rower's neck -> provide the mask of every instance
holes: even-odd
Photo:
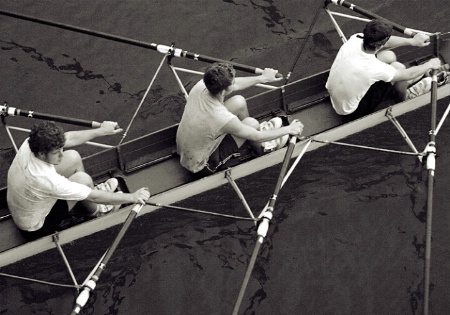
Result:
[[[361,50],[367,54],[374,55],[375,55],[380,51],[382,47],[381,47],[378,49],[372,50],[368,49],[364,49],[364,45],[365,44],[361,43]]]
[[[361,49],[364,53],[371,54],[375,55],[378,51],[371,50],[365,49],[363,43],[361,43]]]
[[[225,95],[225,91],[224,91],[220,92],[220,93],[216,95],[216,98],[222,103],[224,103]]]

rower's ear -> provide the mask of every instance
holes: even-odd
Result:
[[[41,160],[45,160],[46,156],[47,155],[43,152],[38,152],[36,155],[37,158]]]

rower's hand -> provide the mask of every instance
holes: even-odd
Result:
[[[263,81],[264,83],[273,82],[279,81],[283,79],[282,75],[279,75],[279,77],[276,77],[279,71],[271,68],[265,68],[262,73],[261,76],[263,77]]]
[[[432,69],[437,69],[441,66],[441,62],[439,58],[433,58],[428,61],[429,68],[430,67]]]
[[[100,126],[100,128],[102,131],[104,135],[114,135],[122,132],[123,130],[124,129],[120,128],[117,122],[109,121],[103,121]]]
[[[289,134],[292,135],[298,136],[303,132],[304,126],[300,121],[296,119],[297,120],[292,121],[290,125],[288,126],[289,128]]]
[[[143,187],[136,191],[132,194],[134,198],[134,203],[136,203],[145,204],[147,200],[148,200],[150,196],[150,191],[149,193],[148,187]]]
[[[424,47],[429,45],[430,43],[430,37],[427,35],[420,33],[418,33],[413,37],[412,42],[412,46],[420,47]]]

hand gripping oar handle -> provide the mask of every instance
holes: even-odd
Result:
[[[416,33],[416,32],[399,24],[393,22],[387,19],[369,11],[364,9],[349,2],[344,0],[326,0],[325,2],[325,6],[326,6],[331,3],[345,7],[351,10],[369,18],[374,19],[378,19],[383,20],[391,25],[392,25],[393,29],[394,29],[399,32],[412,37],[417,34]]]
[[[16,108],[5,105],[0,105],[0,114],[7,116],[21,116],[31,118],[55,121],[65,123],[81,126],[85,127],[96,128],[100,127],[101,123],[95,121],[91,121],[79,119],[60,116],[21,109]]]
[[[88,301],[90,294],[90,292],[94,290],[101,274],[109,260],[127,231],[132,222],[135,218],[144,205],[142,204],[136,204],[132,209],[122,227],[109,249],[107,251],[94,274],[92,276],[85,284],[82,292],[78,296],[75,303],[76,304],[71,314],[74,315],[78,314]]]
[[[252,272],[260,247],[263,242],[268,230],[270,221],[273,215],[273,211],[276,201],[279,192],[282,186],[282,183],[288,168],[289,163],[293,153],[297,139],[297,136],[292,136],[289,143],[283,162],[281,170],[275,187],[274,192],[270,199],[268,207],[263,216],[263,218],[257,229],[258,238],[251,256],[249,263],[238,297],[233,310],[233,315],[237,315],[245,293],[246,288]]]

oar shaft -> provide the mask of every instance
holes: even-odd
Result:
[[[71,314],[74,315],[78,314],[88,301],[90,294],[90,292],[94,290],[97,282],[106,265],[110,259],[132,222],[143,206],[142,204],[136,204],[132,209],[118,234],[110,247],[107,251],[95,272],[92,276],[90,280],[87,281],[82,292],[78,296],[76,300],[75,306]]]
[[[283,162],[282,167],[280,171],[280,175],[278,177],[276,185],[274,191],[274,195],[278,195],[279,191],[280,191],[282,186],[283,180],[288,169],[288,168],[290,161],[290,157],[292,156],[293,150],[294,150],[297,138],[296,136],[292,136],[289,142],[289,144]]]
[[[223,62],[227,63],[232,64],[235,69],[242,71],[258,74],[258,73],[262,73],[262,69],[245,65],[238,63],[232,62],[225,60],[212,57],[204,55],[193,53],[187,51],[183,51],[182,56],[186,58],[201,61],[210,63],[219,62]]]
[[[429,313],[430,280],[431,258],[432,232],[432,220],[434,183],[436,152],[435,142],[436,138],[437,108],[437,75],[436,77],[437,70],[433,70],[432,75],[431,102],[431,120],[430,141],[426,149],[428,153],[426,163],[428,171],[427,203],[427,219],[426,223],[425,246],[424,280],[424,295],[423,314],[428,315]]]
[[[96,128],[100,127],[101,123],[95,121],[91,121],[73,118],[66,117],[50,114],[43,113],[27,110],[17,108],[4,105],[0,105],[0,112],[8,116],[21,116],[31,118],[55,121],[65,123],[81,126],[85,127]]]
[[[430,286],[430,281],[431,259],[431,251],[432,229],[432,219],[433,201],[434,179],[434,169],[428,169],[428,177],[427,200],[427,219],[426,224],[425,247],[425,251],[424,274],[424,294],[423,315],[429,315],[429,308]],[[429,164],[431,158],[434,162],[435,157],[433,153],[433,155],[428,157],[427,164]]]
[[[263,71],[263,69],[242,64],[234,62],[205,55],[196,53],[193,53],[179,48],[175,48],[170,46],[158,44],[150,44],[155,46],[158,52],[168,54],[166,53],[170,53],[176,57],[183,57],[189,59],[210,63],[218,62],[231,64],[237,70],[243,71],[248,73],[261,74]],[[278,73],[277,77],[283,76]]]
[[[114,252],[126,233],[132,222],[134,220],[138,213],[141,209],[143,205],[141,204],[137,204],[139,205],[135,205],[129,214],[121,229],[109,249],[102,261],[102,264],[105,265],[108,263]],[[100,275],[99,273],[98,276]]]
[[[263,239],[262,237],[258,237],[258,239],[253,250],[245,276],[237,299],[233,310],[233,315],[238,315],[239,309],[243,299],[245,292],[245,290],[248,284],[253,269],[256,261],[257,256],[259,252]]]
[[[88,35],[127,44],[143,48],[151,49],[156,50],[156,45],[123,37],[110,34],[102,32],[92,30],[85,28],[74,26],[68,24],[60,23],[48,20],[25,15],[3,10],[0,10],[0,14],[6,16],[24,20],[31,22],[54,27]]]
[[[266,236],[269,226],[270,221],[272,218],[273,212],[278,195],[282,187],[285,176],[288,170],[289,162],[296,144],[297,136],[292,136],[289,143],[282,165],[275,187],[274,192],[268,202],[267,206],[262,214],[262,220],[258,228],[258,235],[264,237]]]
[[[190,52],[169,46],[135,40],[107,33],[92,30],[85,28],[70,25],[51,21],[30,16],[3,10],[0,10],[1,15],[7,16],[45,25],[67,30],[92,36],[114,41],[142,48],[154,50],[164,53],[170,53],[177,57],[184,57],[190,59],[211,63],[218,62],[225,62],[233,65],[234,68],[241,71],[258,74],[262,73],[262,69],[233,62],[208,56]],[[280,73],[279,76],[283,76]]]
[[[233,315],[237,315],[241,304],[253,269],[255,264],[258,253],[267,233],[272,215],[277,196],[280,190],[282,185],[283,179],[287,171],[289,162],[292,156],[293,150],[294,150],[297,138],[296,136],[292,136],[289,143],[278,178],[274,192],[269,202],[269,205],[257,230],[258,234],[257,242],[256,243],[248,266],[246,272],[240,291],[233,310]]]
[[[437,70],[433,70],[432,80],[431,93],[431,105],[432,109],[431,114],[431,128],[430,139],[431,141],[435,141],[435,132],[437,124],[437,79],[436,74],[437,76]]]
[[[394,29],[399,32],[409,36],[414,36],[415,34],[412,30],[405,27],[399,24],[393,22],[387,19],[369,11],[344,0],[327,0],[325,4],[333,3],[333,4],[342,6],[360,14],[369,18],[374,19],[378,19],[383,20],[387,22],[392,25],[393,29]]]

